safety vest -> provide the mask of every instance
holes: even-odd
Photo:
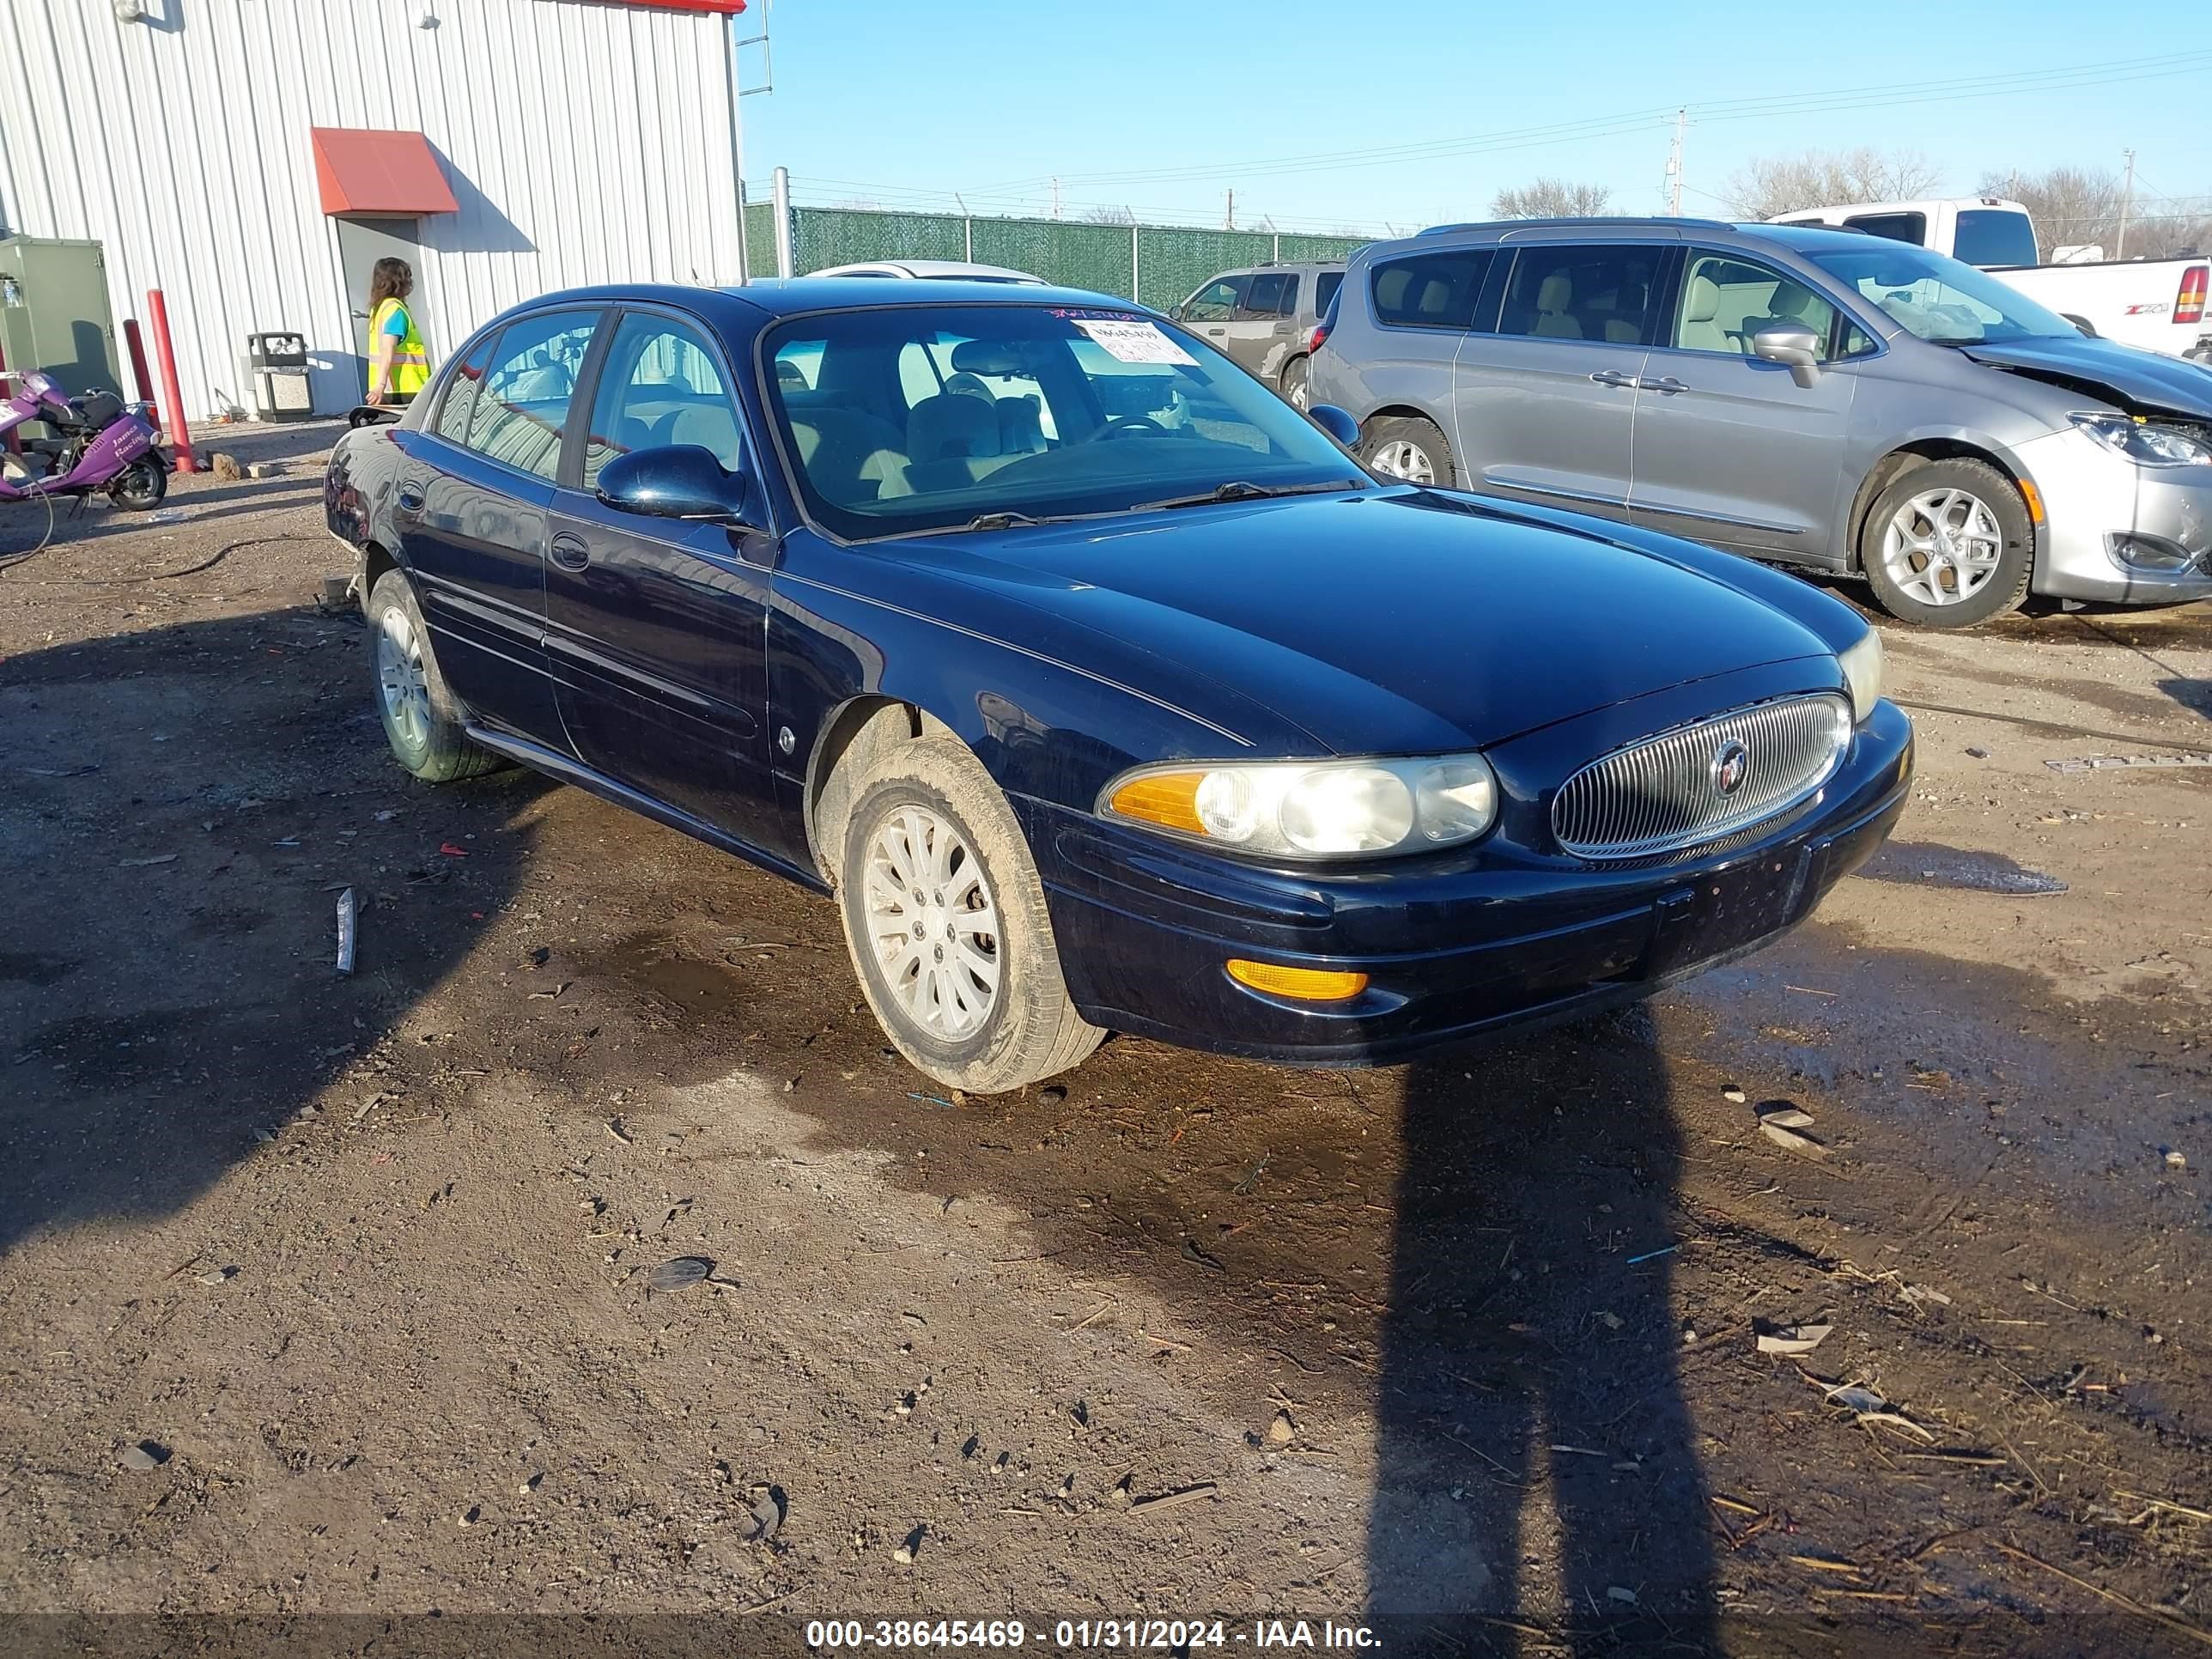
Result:
[[[388,297],[378,302],[370,319],[369,340],[370,362],[374,364],[377,343],[392,307],[398,307],[406,322],[406,333],[396,344],[390,368],[387,391],[396,395],[410,396],[419,392],[428,382],[429,370],[427,349],[409,307],[399,299]]]

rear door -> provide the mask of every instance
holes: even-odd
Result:
[[[600,773],[756,846],[774,847],[777,839],[763,727],[766,702],[765,630],[774,551],[773,537],[627,513],[601,502],[594,493],[600,468],[617,455],[665,445],[698,445],[732,472],[748,468],[751,449],[735,396],[731,367],[707,327],[690,317],[659,309],[625,309],[599,366],[589,425],[570,445],[569,467],[554,496],[545,574],[547,647],[564,723],[579,758]]]
[[[478,718],[541,743],[565,747],[543,648],[544,585],[541,569],[556,472],[576,376],[602,313],[589,307],[548,311],[519,317],[472,348],[445,384],[441,400],[401,471],[393,508],[441,667],[457,696]]]
[[[1484,318],[1462,343],[1455,368],[1455,405],[1461,473],[1470,487],[1614,517],[1626,516],[1632,476],[1632,439],[1641,376],[1673,253],[1665,244],[1544,244],[1503,248],[1499,257],[1510,259],[1496,319]]]
[[[1250,279],[1243,307],[1230,325],[1226,350],[1235,361],[1272,384],[1278,379],[1294,331],[1299,280],[1297,271],[1271,270],[1255,273]]]
[[[1635,415],[1632,518],[1654,528],[1761,554],[1784,553],[1816,564],[1837,562],[1843,554],[1838,524],[1852,483],[1843,477],[1842,463],[1857,374],[1838,350],[1872,343],[1809,284],[1754,258],[1692,246],[1664,332],[1647,357]],[[1800,387],[1788,368],[1753,357],[1752,343],[1763,327],[1809,327],[1821,341],[1825,366],[1811,386]]]

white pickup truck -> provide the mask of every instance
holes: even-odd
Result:
[[[1772,223],[1838,226],[1922,246],[1989,270],[2032,299],[2102,338],[2168,355],[2212,362],[2212,319],[2207,316],[2207,289],[2212,283],[2212,258],[2195,257],[2153,260],[2106,260],[2098,248],[2059,250],[2069,257],[2057,263],[2041,263],[2033,222],[2024,204],[1997,197],[1847,204],[1790,212],[1773,219]]]

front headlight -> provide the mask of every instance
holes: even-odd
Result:
[[[1871,715],[1882,694],[1885,672],[1885,652],[1879,632],[1869,627],[1859,640],[1838,655],[1845,678],[1856,721],[1863,725]]]
[[[1121,775],[1102,792],[1097,807],[1101,815],[1228,851],[1257,857],[1306,860],[1390,856],[1451,847],[1478,838],[1495,822],[1498,792],[1493,771],[1481,755],[1332,762],[1172,763],[1139,768]]]
[[[2212,464],[2212,443],[2201,433],[2181,426],[2154,424],[2115,413],[2075,413],[2069,417],[2075,427],[2105,447],[2137,464],[2153,466],[2174,466]]]

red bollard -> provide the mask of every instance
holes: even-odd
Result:
[[[161,374],[163,426],[172,441],[178,468],[187,472],[198,471],[183,406],[163,294],[158,288],[148,292],[148,310]]]
[[[125,319],[122,325],[135,382],[138,401],[151,404],[155,401],[138,324],[135,319]]]

